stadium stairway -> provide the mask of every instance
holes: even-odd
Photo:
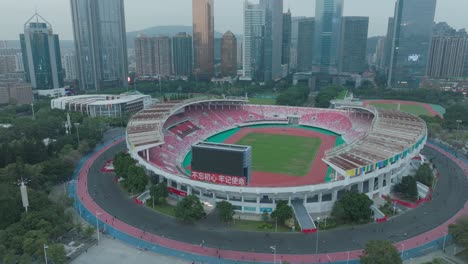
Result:
[[[317,231],[317,229],[312,219],[312,218],[307,211],[301,200],[295,200],[291,202],[293,210],[300,227],[301,227],[301,232],[304,233],[312,233]]]

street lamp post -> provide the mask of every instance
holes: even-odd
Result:
[[[443,246],[443,252],[445,252],[445,248],[447,235],[448,234],[444,233]]]
[[[44,256],[45,264],[49,263],[48,262],[47,257],[47,253],[48,245],[44,244],[43,245],[44,252]]]
[[[35,120],[35,114],[34,107],[34,103],[31,103],[32,113],[32,119]]]
[[[270,246],[270,249],[272,249],[274,254],[274,262],[272,263],[276,264],[276,245],[272,246]]]
[[[319,235],[319,229],[320,217],[317,217],[317,229],[316,240],[315,257],[315,263],[318,263],[318,251]]]
[[[81,123],[74,123],[74,124],[76,128],[77,133],[77,137],[78,145],[80,144],[79,129],[78,128],[80,124]]]
[[[103,213],[99,213],[97,210],[96,212],[96,222],[97,240],[99,244],[100,239],[99,228],[99,215]]]

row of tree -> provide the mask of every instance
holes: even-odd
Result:
[[[131,193],[140,193],[144,191],[148,183],[148,178],[144,169],[144,168],[137,165],[134,160],[129,154],[125,152],[121,152],[116,155],[113,162],[115,172],[117,176],[124,179],[124,187]]]

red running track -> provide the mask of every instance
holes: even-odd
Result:
[[[295,136],[315,138],[320,138],[322,142],[311,165],[307,174],[302,177],[291,175],[266,172],[253,171],[249,186],[252,187],[284,187],[312,185],[324,183],[328,167],[322,160],[327,149],[331,149],[335,146],[336,136],[327,135],[320,132],[310,130],[295,128],[242,128],[241,130],[223,142],[232,145],[251,133],[271,134]]]
[[[87,180],[88,172],[91,166],[100,155],[117,144],[123,141],[123,139],[113,143],[97,152],[90,158],[86,162],[80,170],[78,178],[77,195],[88,211],[93,212],[100,212],[99,219],[104,222],[125,233],[136,238],[144,240],[166,248],[171,248],[179,251],[225,259],[244,261],[249,261],[270,262],[272,258],[272,254],[233,251],[229,250],[221,250],[214,248],[208,248],[177,241],[151,234],[127,224],[115,218],[106,212],[96,204],[87,191]],[[446,234],[449,224],[453,223],[460,217],[468,214],[468,202],[456,215],[442,225],[428,232],[404,241],[394,244],[399,249],[408,250],[425,244],[429,242],[442,237]],[[316,259],[321,263],[327,263],[339,261],[345,261],[348,259],[358,259],[362,253],[361,249],[349,252],[341,252],[315,255],[311,254],[298,255],[278,254],[278,259],[294,263],[299,262],[310,262]],[[428,145],[428,146],[436,149],[453,160],[459,161],[450,154],[434,146]],[[466,172],[467,166],[460,162],[456,163],[462,165]]]
[[[433,107],[428,104],[424,103],[415,102],[411,101],[393,100],[363,100],[363,104],[366,106],[372,104],[372,103],[385,104],[397,104],[412,105],[416,105],[424,107],[428,112],[432,114],[432,116],[438,116],[442,118],[443,118],[440,114],[440,113],[433,109]]]

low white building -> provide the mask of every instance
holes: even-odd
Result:
[[[83,95],[63,97],[51,100],[51,109],[59,109],[86,114],[92,117],[119,117],[128,113],[132,114],[147,108],[155,103],[149,95],[135,94],[123,94],[119,95]]]

